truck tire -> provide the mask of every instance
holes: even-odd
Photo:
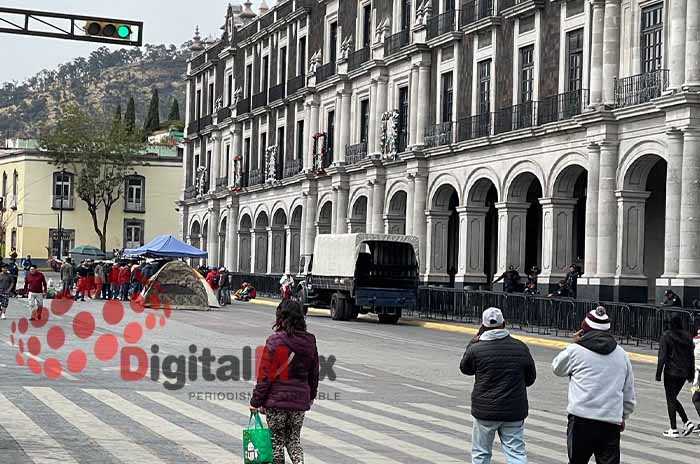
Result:
[[[346,321],[349,318],[347,301],[343,295],[339,293],[334,293],[331,298],[330,307],[330,311],[332,320]]]
[[[297,294],[296,295],[297,299],[302,307],[304,315],[307,315],[309,307],[308,301],[308,297],[306,289],[302,286],[299,286],[297,290]]]

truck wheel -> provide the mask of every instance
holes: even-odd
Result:
[[[389,324],[396,325],[401,316],[399,315],[401,314],[379,314],[378,317],[380,323],[385,324]]]
[[[331,298],[330,307],[330,312],[332,320],[338,320],[342,321],[347,319],[345,316],[345,301],[338,293],[334,293]]]
[[[309,307],[308,300],[308,298],[306,290],[304,287],[300,286],[297,291],[296,295],[297,299],[301,305],[302,306],[304,315],[307,315]]]

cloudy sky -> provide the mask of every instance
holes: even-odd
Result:
[[[120,18],[144,21],[144,43],[181,44],[192,37],[196,25],[200,25],[200,30],[203,36],[222,33],[218,28],[223,24],[228,0],[199,0],[193,1],[177,0],[0,0],[3,7]],[[48,69],[79,56],[86,56],[101,45],[64,40],[23,36],[0,33],[0,82],[15,80],[21,81],[44,68]],[[253,0],[254,12],[261,0]],[[274,5],[276,0],[267,0],[268,5]],[[231,3],[242,3],[242,0],[231,0]]]

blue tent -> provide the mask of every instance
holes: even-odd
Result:
[[[156,237],[148,243],[138,248],[124,250],[124,254],[128,256],[141,256],[153,258],[202,258],[207,256],[207,252],[203,251],[183,242],[171,235],[162,235]]]

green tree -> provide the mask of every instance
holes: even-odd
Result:
[[[54,165],[72,172],[75,177],[77,195],[85,203],[93,221],[94,229],[99,239],[101,249],[105,252],[109,218],[112,208],[120,199],[124,192],[125,180],[131,166],[138,162],[146,147],[141,140],[140,134],[128,134],[126,123],[110,124],[108,116],[99,113],[89,114],[72,105],[59,117],[55,124],[43,133],[39,140],[39,144]]]
[[[146,117],[144,121],[144,132],[149,133],[159,130],[160,126],[159,107],[159,96],[157,88],[154,88],[148,109]]]
[[[136,125],[136,121],[135,104],[133,97],[130,97],[126,108],[125,117],[125,122],[124,124],[127,135],[128,134],[133,136]]]
[[[117,122],[121,123],[122,119],[122,109],[121,104],[118,104],[116,109],[114,117],[114,121]]]
[[[173,98],[172,104],[170,110],[168,118],[169,121],[178,121],[181,119],[180,116],[179,103],[177,99],[178,98]]]

